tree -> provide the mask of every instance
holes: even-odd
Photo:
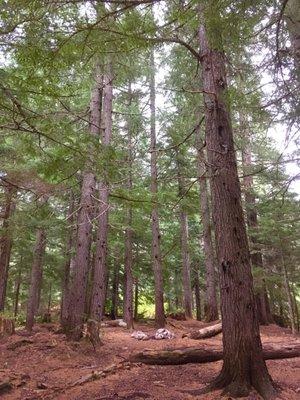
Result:
[[[211,166],[212,209],[216,235],[216,243],[219,266],[221,297],[221,308],[223,331],[224,360],[221,373],[210,386],[223,389],[232,396],[242,396],[248,394],[252,385],[264,398],[271,398],[275,393],[275,389],[263,358],[255,303],[249,250],[243,213],[234,146],[230,112],[225,100],[227,83],[224,54],[219,44],[219,48],[208,39],[204,16],[201,11],[200,16],[201,21],[199,29],[200,58],[204,98],[206,143],[208,151],[208,161]],[[215,25],[210,33],[217,37],[217,29]]]

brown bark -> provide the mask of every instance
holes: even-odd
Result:
[[[130,362],[140,362],[145,364],[158,365],[180,365],[190,363],[205,363],[218,361],[223,359],[224,355],[222,349],[207,349],[190,347],[192,348],[187,348],[164,350],[145,350],[142,352],[134,354],[130,357]],[[290,346],[272,346],[264,347],[262,351],[262,355],[265,360],[292,358],[299,357],[300,355],[300,345],[292,345]]]
[[[66,327],[68,323],[68,312],[70,291],[71,281],[71,274],[72,260],[74,262],[74,258],[72,255],[72,251],[74,247],[76,237],[77,227],[75,224],[75,213],[76,215],[74,194],[71,190],[70,197],[70,201],[68,210],[67,215],[67,222],[68,226],[67,235],[67,241],[65,253],[65,260],[63,276],[62,283],[61,311],[60,317],[61,319],[61,326]]]
[[[35,315],[38,309],[39,298],[39,294],[41,289],[42,276],[43,268],[43,261],[46,245],[46,234],[45,229],[42,227],[37,229],[36,237],[36,241],[33,256],[33,262],[32,266],[30,284],[28,301],[27,305],[26,324],[26,329],[31,333],[34,323]]]
[[[119,292],[119,259],[117,258],[114,263],[112,281],[112,297],[111,301],[112,305],[111,306],[111,310],[110,314],[112,319],[116,319],[118,315]]]
[[[182,274],[184,301],[184,310],[186,318],[192,318],[192,293],[190,271],[190,260],[188,242],[188,217],[186,212],[183,206],[181,206],[179,214],[180,230],[180,243],[181,247],[182,267]],[[183,166],[182,155],[177,151],[176,156],[178,179],[179,199],[184,197],[185,184],[183,174]]]
[[[7,184],[4,188],[5,190],[5,197],[4,204],[2,230],[3,230],[2,235],[0,239],[0,311],[4,311],[7,283],[10,258],[12,245],[12,236],[10,223],[10,219],[14,212],[15,208],[15,204],[14,197],[16,190],[12,185]]]
[[[6,318],[2,316],[0,316],[0,337],[5,336],[10,336],[14,334],[15,332],[15,323],[14,319],[8,318]]]
[[[134,289],[135,287],[134,294],[134,321],[138,322],[138,315],[139,297],[139,289],[138,278],[135,278],[135,284]]]
[[[206,280],[206,284],[205,313],[205,320],[208,322],[213,321],[218,319],[217,290],[216,286],[214,249],[213,247],[212,234],[211,213],[209,203],[209,194],[207,180],[206,163],[206,159],[203,147],[204,147],[200,135],[200,126],[196,131],[197,160],[200,194],[200,205],[203,229],[204,260],[205,264]]]
[[[124,279],[124,320],[127,324],[128,329],[133,329],[133,277],[132,273],[133,261],[133,247],[132,213],[132,209],[129,204],[126,214],[125,245],[125,255],[124,266],[125,270]],[[133,189],[132,175],[133,160],[132,145],[132,125],[130,122],[130,114],[127,121],[128,149],[128,155],[127,159],[128,167],[128,178],[126,186],[129,192]],[[128,93],[128,106],[129,111],[132,103],[132,93],[131,82],[129,82]]]
[[[14,310],[14,317],[17,317],[18,314],[19,298],[21,283],[21,269],[19,269],[17,278],[15,284],[15,293]],[[21,259],[21,264],[22,262],[22,257]]]
[[[202,317],[201,312],[201,304],[200,285],[198,272],[196,272],[194,278],[194,286],[196,305],[196,319],[199,321],[201,321]]]
[[[99,211],[96,244],[96,248],[94,270],[94,276],[92,288],[91,303],[90,314],[91,312],[91,318],[97,321],[100,321],[104,315],[107,290],[108,275],[107,270],[107,248],[108,226],[109,196],[109,184],[106,170],[104,172],[104,176],[99,185]],[[107,149],[110,144],[112,132],[112,114],[113,84],[112,63],[110,59],[104,67],[103,84],[103,108],[101,118],[101,142],[104,149]]]
[[[152,265],[154,273],[155,295],[155,322],[157,327],[160,328],[165,327],[164,299],[162,265],[160,243],[161,237],[159,227],[159,219],[157,203],[158,184],[157,183],[157,163],[156,140],[156,107],[155,84],[155,68],[154,51],[151,49],[150,58],[150,114],[151,112],[150,121],[150,129],[151,141],[150,145],[151,157],[151,183],[152,205],[151,219],[152,239]]]
[[[218,324],[207,327],[199,330],[195,330],[189,333],[190,334],[186,334],[182,337],[188,337],[192,339],[200,339],[209,338],[217,335],[221,333],[222,331],[222,323],[218,323]]]
[[[296,328],[294,311],[292,295],[291,293],[289,281],[287,271],[286,265],[283,253],[281,252],[281,260],[282,272],[284,288],[288,304],[289,320],[290,318],[291,329],[293,334],[296,334]]]
[[[262,353],[262,348],[256,311],[249,249],[241,200],[240,183],[239,183],[230,114],[225,96],[227,85],[224,54],[221,50],[215,49],[213,45],[209,44],[204,24],[202,21],[199,30],[200,56],[204,97],[206,143],[208,155],[208,159],[211,169],[212,212],[215,226],[217,255],[219,266],[223,336],[224,360],[221,374],[211,383],[211,388],[224,388],[224,392],[234,397],[248,395],[252,386],[266,399],[271,398],[275,392],[272,380],[268,372]]]
[[[81,196],[80,201],[77,220],[77,227],[76,254],[74,258],[74,273],[72,278],[72,282],[70,290],[68,310],[68,322],[66,328],[66,332],[69,339],[78,340],[82,337],[83,326],[85,317],[84,313],[85,309],[88,277],[89,271],[90,255],[90,251],[92,232],[92,224],[94,204],[93,197],[95,186],[95,176],[93,170],[93,160],[91,154],[90,157],[86,163],[82,178]],[[102,77],[99,72],[99,68],[96,68],[95,75],[95,85],[91,93],[90,112],[90,125],[89,130],[91,135],[95,136],[99,135],[100,127],[101,103]],[[90,150],[92,154],[93,149]]]

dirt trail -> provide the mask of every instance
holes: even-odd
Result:
[[[173,340],[160,340],[138,341],[130,337],[130,333],[123,328],[103,328],[105,345],[96,352],[88,341],[84,340],[78,344],[67,342],[64,335],[55,333],[56,325],[39,325],[34,330],[33,335],[27,336],[23,330],[11,337],[0,341],[0,391],[3,383],[12,387],[0,395],[2,400],[32,400],[36,399],[71,400],[138,400],[142,399],[163,400],[205,399],[210,400],[221,398],[219,392],[194,397],[183,392],[184,390],[204,387],[220,370],[222,361],[206,364],[190,364],[179,366],[149,366],[137,364],[130,364],[126,362],[130,354],[147,348],[151,349],[174,348],[187,346],[222,347],[221,335],[209,339],[198,341],[186,338],[182,339],[182,334],[193,328],[206,326],[198,321],[172,321],[172,326],[167,327],[177,336]],[[290,400],[300,399],[300,358],[267,361],[269,370],[275,382],[281,389],[280,398]],[[300,343],[300,339],[291,335],[289,330],[270,325],[261,329],[263,344],[283,344]],[[135,328],[152,334],[155,328],[150,324],[138,324]],[[93,371],[97,372],[91,380],[80,385]],[[258,398],[254,393],[248,398],[253,400]]]

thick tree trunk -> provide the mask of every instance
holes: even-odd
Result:
[[[206,278],[206,295],[204,308],[205,310],[205,320],[208,322],[213,321],[218,319],[217,291],[216,290],[215,263],[214,251],[212,237],[211,215],[209,203],[209,194],[208,190],[205,154],[203,148],[203,143],[200,136],[200,127],[196,129],[197,161],[198,172],[200,192],[200,205],[203,229],[203,236],[204,254]]]
[[[188,244],[188,217],[182,205],[179,212],[180,232],[181,255],[182,259],[182,279],[183,283],[184,305],[184,310],[186,318],[192,318],[192,293],[190,271],[190,260]],[[183,164],[182,155],[177,151],[176,156],[178,179],[179,198],[182,198],[184,195],[184,190],[185,185],[183,173]]]
[[[164,350],[146,350],[142,352],[134,354],[130,357],[130,362],[139,362],[152,365],[179,365],[191,363],[205,363],[218,361],[223,359],[224,355],[221,349],[186,348],[185,348],[180,349]],[[264,360],[282,359],[300,357],[300,345],[292,345],[290,346],[272,346],[264,347],[262,351],[262,356]]]
[[[150,66],[151,70],[150,75],[150,123],[151,145],[150,143],[151,159],[151,183],[152,205],[151,219],[152,237],[152,264],[154,273],[155,291],[155,322],[157,327],[161,328],[165,326],[164,302],[163,279],[161,254],[160,243],[161,237],[159,227],[159,219],[157,203],[157,194],[158,190],[157,179],[157,164],[156,141],[156,107],[155,84],[155,70],[154,51],[151,49],[150,60]]]
[[[258,221],[256,207],[256,200],[253,191],[253,177],[251,174],[252,159],[250,139],[250,134],[248,124],[244,115],[241,115],[241,128],[244,138],[244,143],[242,152],[243,178],[243,184],[247,219],[247,223],[250,230],[252,230],[250,237],[250,242],[252,246],[251,258],[252,266],[255,267],[259,267],[262,271],[264,270],[262,254],[257,248],[257,239],[256,232],[258,229]],[[262,325],[266,325],[272,321],[269,304],[264,277],[261,277],[258,282],[258,293],[255,295],[259,321]]]
[[[124,266],[125,270],[124,279],[124,320],[127,324],[128,329],[133,329],[133,277],[132,273],[133,261],[133,241],[132,218],[132,209],[130,205],[128,205],[127,213],[126,218],[125,241],[125,255]],[[133,189],[132,175],[133,160],[132,143],[132,125],[130,121],[131,116],[129,115],[127,122],[128,148],[128,155],[127,159],[128,167],[128,178],[126,186],[129,192]],[[128,109],[130,109],[132,102],[132,95],[131,82],[129,82],[128,93]]]
[[[82,179],[81,195],[77,220],[77,230],[76,253],[74,260],[74,272],[71,285],[68,309],[68,323],[66,328],[66,332],[69,339],[78,340],[82,337],[83,326],[85,317],[84,313],[85,309],[88,277],[90,260],[90,250],[92,234],[92,220],[94,216],[93,208],[94,204],[93,196],[95,187],[95,176],[93,172],[93,161],[91,155],[86,164]],[[94,136],[98,136],[100,131],[101,110],[102,77],[96,67],[95,80],[95,86],[92,91],[91,95],[90,112],[90,134]],[[91,148],[91,153],[94,151]]]
[[[196,271],[194,277],[194,286],[196,305],[196,319],[199,321],[201,321],[202,317],[201,312],[201,301],[200,288],[200,284],[198,271]]]
[[[5,201],[3,213],[2,234],[0,241],[0,312],[4,310],[5,303],[8,274],[9,265],[12,245],[12,236],[10,223],[10,219],[14,212],[15,208],[15,204],[14,197],[16,190],[12,185],[7,184],[4,188],[5,188]]]
[[[217,335],[221,333],[222,331],[222,323],[218,323],[218,324],[207,327],[199,330],[195,330],[189,333],[184,335],[183,337],[188,337],[192,339],[203,339],[212,337]]]
[[[38,228],[36,236],[36,242],[34,250],[30,284],[29,294],[27,306],[26,323],[26,329],[31,332],[34,324],[34,320],[36,312],[38,309],[39,295],[41,287],[42,276],[43,268],[43,260],[45,252],[46,244],[46,233],[44,228]]]
[[[107,268],[107,248],[108,226],[109,196],[109,186],[107,174],[104,170],[104,177],[99,185],[99,197],[100,201],[96,244],[96,249],[94,271],[94,278],[92,290],[91,305],[91,318],[97,321],[101,320],[104,314],[107,289],[107,281],[108,277]],[[112,132],[112,110],[113,88],[112,83],[113,79],[112,70],[112,65],[111,61],[108,61],[105,67],[105,71],[103,77],[103,107],[101,125],[101,142],[104,148],[107,148],[110,144]]]
[[[222,370],[220,374],[211,385],[211,388],[224,388],[224,392],[228,393],[234,397],[248,395],[252,386],[267,400],[274,395],[275,391],[272,381],[263,358],[255,302],[249,249],[241,200],[240,183],[239,183],[230,114],[225,97],[227,85],[224,54],[220,50],[216,50],[209,44],[204,24],[202,22],[199,31],[200,53],[204,99],[206,134],[206,143],[208,154],[208,161],[211,167],[212,211],[216,234],[216,243],[219,266],[223,336],[224,360]]]

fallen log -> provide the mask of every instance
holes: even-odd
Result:
[[[195,330],[187,334],[184,334],[183,337],[187,337],[193,339],[201,339],[213,337],[222,332],[222,323],[217,323],[219,324],[212,325],[199,330]]]
[[[190,363],[205,363],[218,361],[223,359],[223,353],[222,349],[205,349],[192,347],[194,348],[186,348],[163,350],[158,351],[154,350],[147,350],[132,355],[129,359],[132,362],[156,365],[178,365]],[[265,360],[269,360],[291,358],[300,357],[300,344],[282,347],[267,347],[263,348],[263,356]]]

